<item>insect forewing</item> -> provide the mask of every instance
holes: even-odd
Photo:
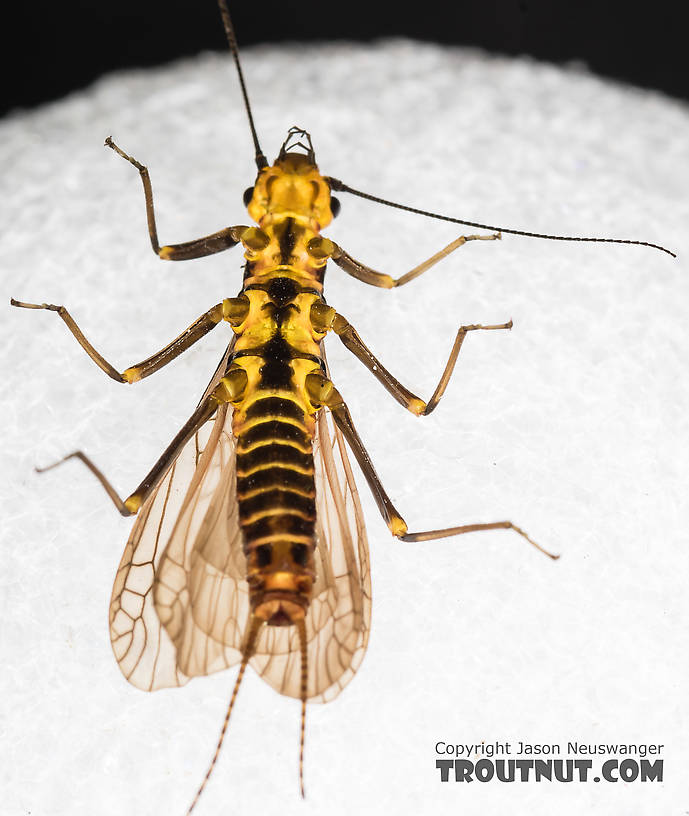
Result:
[[[144,503],[126,547],[114,584],[110,613],[112,645],[121,669],[130,682],[145,690],[184,684],[193,676],[210,674],[239,662],[249,616],[249,602],[235,488],[235,445],[231,427],[232,409],[225,405],[190,439],[156,490]],[[317,579],[306,619],[309,671],[306,697],[322,703],[334,698],[352,677],[365,654],[370,626],[371,592],[367,541],[360,504],[342,436],[322,408],[318,418],[314,450],[317,516]],[[301,678],[300,644],[296,627],[262,626],[251,663],[255,670],[280,693],[300,698]]]
[[[110,625],[112,646],[122,672],[131,683],[145,690],[185,684],[191,676],[181,666],[174,643],[161,623],[160,612],[156,607],[154,585],[161,573],[161,567],[175,538],[180,539],[182,525],[187,524],[187,539],[195,520],[197,524],[223,474],[222,463],[234,460],[234,443],[230,428],[231,410],[223,406],[214,418],[205,423],[192,437],[182,450],[159,485],[144,503],[136,520],[116,574],[110,605]],[[211,392],[223,374],[232,346],[230,345],[206,391]]]

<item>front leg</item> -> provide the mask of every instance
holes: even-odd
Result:
[[[208,236],[179,244],[160,246],[159,242],[154,208],[152,187],[148,169],[134,158],[123,152],[109,136],[105,141],[105,145],[109,147],[135,167],[139,172],[144,189],[149,236],[152,248],[156,255],[165,260],[185,260],[198,258],[213,254],[235,246],[240,242],[242,234],[249,228],[245,226],[236,226],[225,228]]]
[[[501,240],[500,232],[490,235],[476,235],[460,236],[442,249],[406,273],[396,278],[373,269],[355,259],[338,245],[326,238],[320,237],[313,239],[309,246],[310,250],[322,257],[331,257],[334,262],[349,275],[367,284],[382,288],[390,289],[402,286],[418,277],[467,242],[479,240],[484,241]]]

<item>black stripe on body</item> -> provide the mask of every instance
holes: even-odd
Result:
[[[247,519],[261,515],[265,516],[288,512],[314,521],[316,516],[315,501],[313,497],[307,497],[290,490],[280,489],[271,489],[260,493],[248,499],[242,499],[239,505],[240,522],[244,525]]]
[[[304,419],[304,412],[301,406],[292,400],[281,397],[264,397],[258,399],[251,404],[246,412],[246,421],[268,416],[272,418],[274,417],[298,420],[300,425],[305,428]]]
[[[277,420],[269,420],[248,428],[241,436],[238,442],[237,451],[241,453],[255,445],[262,444],[278,439],[284,443],[289,443],[306,454],[311,448],[311,439],[305,430],[295,425]]]
[[[258,351],[255,349],[244,349],[233,353],[229,361],[228,366],[235,360],[242,357],[252,357],[263,356],[262,351]],[[300,359],[309,360],[320,366],[324,372],[324,367],[322,357],[312,354],[302,352],[298,353],[294,352],[291,359]]]
[[[284,540],[295,538],[299,541],[305,538],[313,540],[315,527],[315,519],[304,519],[299,516],[277,512],[250,523],[241,524],[244,535],[244,548],[246,552],[253,543],[260,539],[270,538]]]
[[[263,274],[268,280],[263,283],[253,283],[248,285],[243,288],[243,292],[248,292],[253,290],[266,292],[276,305],[284,305],[280,300],[279,290],[275,290],[275,281],[288,281],[294,286],[295,292],[295,297],[299,294],[310,294],[318,297],[325,302],[325,299],[321,290],[308,286],[304,286],[293,278],[278,274],[282,271],[288,271],[288,267],[276,267],[275,269]],[[246,264],[247,270],[244,278],[253,277],[253,268],[249,268],[251,264]],[[277,298],[272,296],[271,289],[276,292]]]
[[[276,332],[261,350],[261,355],[265,361],[259,370],[261,377],[260,386],[271,389],[288,388],[291,384],[294,372],[290,363],[292,359],[292,349],[280,333]]]
[[[240,522],[244,539],[244,548],[247,553],[256,546],[271,546],[268,542],[293,540],[297,543],[314,542],[316,518],[314,468],[311,437],[307,430],[303,408],[287,397],[259,397],[246,412],[247,428],[239,431],[237,446],[237,494]],[[289,364],[271,358],[261,368],[261,384],[267,387],[266,379],[274,374],[282,364],[291,371]]]
[[[293,218],[286,218],[285,220],[274,225],[274,229],[277,236],[280,250],[281,264],[289,265],[296,244],[297,236],[297,232]]]
[[[266,291],[272,302],[278,307],[284,307],[295,299],[301,288],[293,279],[279,276],[271,279],[268,285]]]
[[[237,476],[237,492],[239,501],[247,494],[260,490],[276,488],[290,490],[306,495],[315,495],[314,479],[312,474],[303,474],[290,469],[277,466],[260,470],[248,476]]]
[[[237,472],[238,476],[248,475],[252,471],[272,465],[282,466],[301,472],[313,472],[313,457],[311,452],[303,453],[296,448],[288,444],[273,443],[261,446],[246,453],[237,453]]]

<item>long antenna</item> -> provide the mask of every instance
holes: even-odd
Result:
[[[259,171],[268,165],[268,161],[262,151],[258,140],[244,79],[239,57],[238,47],[234,30],[226,0],[218,0],[219,8],[223,22],[228,43],[235,62],[246,111],[248,116],[250,128],[255,148],[255,161]]]
[[[645,246],[656,249],[668,254],[674,258],[676,254],[663,246],[653,243],[635,240],[591,237],[578,237],[543,234],[488,225],[459,219],[434,213],[394,202],[351,188],[343,182],[332,177],[325,177],[326,181],[332,190],[347,192],[365,199],[391,207],[436,219],[495,232],[506,233],[530,237],[562,241],[599,242],[636,245]]]

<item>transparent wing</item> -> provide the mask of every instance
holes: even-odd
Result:
[[[245,579],[246,561],[243,551],[236,494],[235,443],[231,427],[231,408],[222,406],[182,508],[156,572],[154,587],[155,610],[167,636],[174,645],[177,669],[186,678],[210,674],[233,665],[241,660],[241,646],[249,614],[248,584]]]
[[[231,409],[223,405],[189,442],[157,489],[143,505],[129,540],[116,577],[111,604],[111,633],[113,648],[123,673],[131,683],[146,690],[185,684],[192,676],[210,674],[239,662],[249,616],[249,599],[236,496],[235,445],[231,429]],[[359,500],[342,437],[323,409],[318,417],[314,453],[316,477],[317,532],[316,579],[312,602],[306,616],[309,671],[307,697],[323,703],[335,697],[351,678],[363,659],[370,629],[371,594],[367,540]],[[295,627],[261,627],[251,664],[262,677],[281,693],[299,698],[301,671],[299,637]]]
[[[360,501],[346,452],[344,439],[325,409],[321,409],[318,419],[314,451],[316,480],[317,536],[316,568],[317,574],[312,601],[306,616],[308,655],[307,699],[316,702],[327,702],[335,698],[351,679],[363,660],[369,636],[371,612],[371,588],[368,546]],[[269,684],[282,694],[299,698],[301,683],[300,645],[296,627],[264,627],[259,632],[255,654],[249,663]]]
[[[232,410],[224,406],[195,433],[180,453],[159,485],[144,503],[137,517],[117,571],[110,604],[110,626],[112,647],[123,674],[131,683],[145,690],[185,684],[191,675],[179,660],[177,646],[161,623],[166,621],[156,606],[154,585],[160,580],[168,551],[173,543],[180,541],[182,525],[186,523],[188,536],[200,519],[214,493],[213,486],[219,488],[223,475],[226,484],[234,485],[232,465],[228,471],[227,462],[234,462],[234,443],[230,428]],[[230,344],[204,395],[213,389],[224,372],[232,348]]]

